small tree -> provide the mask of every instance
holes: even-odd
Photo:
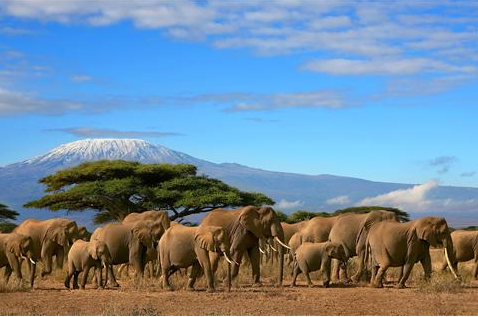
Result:
[[[95,223],[102,223],[113,220],[121,220],[131,212],[139,212],[149,209],[161,208],[172,212],[171,219],[176,220],[192,214],[210,211],[216,208],[221,208],[251,204],[255,205],[270,204],[275,203],[268,197],[259,193],[243,192],[216,179],[196,175],[196,167],[188,164],[145,164],[120,160],[108,161],[104,160],[93,162],[84,163],[77,166],[56,172],[39,180],[39,182],[47,186],[46,190],[48,194],[37,200],[26,203],[24,207],[47,208],[53,211],[64,210],[75,212],[91,209],[96,210]]]
[[[338,210],[333,213],[333,215],[337,215],[345,213],[367,213],[374,210],[384,210],[394,212],[397,216],[399,221],[402,222],[406,222],[410,220],[409,218],[409,214],[408,213],[397,208],[388,207],[376,206],[360,206],[358,207],[351,207],[343,209]]]
[[[8,233],[13,231],[13,230],[17,225],[9,221],[10,220],[16,220],[19,213],[15,211],[10,209],[5,205],[0,203],[0,232],[4,233]]]

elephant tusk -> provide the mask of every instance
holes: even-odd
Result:
[[[456,279],[459,279],[452,265],[451,264],[448,253],[448,251],[445,247],[444,251],[446,260],[449,267],[451,271]]]
[[[228,258],[227,254],[223,251],[223,254],[225,258],[228,263],[232,264],[232,261]]]
[[[259,247],[259,251],[264,254],[266,253],[261,249],[263,248]]]
[[[24,260],[28,260],[27,257],[26,257],[23,255],[19,256]]]
[[[32,264],[36,265],[36,262],[30,258],[31,259],[29,259]]]
[[[275,239],[280,245],[287,249],[291,250],[291,248],[285,244],[276,236]]]
[[[276,252],[279,252],[270,244],[268,244],[271,249]]]

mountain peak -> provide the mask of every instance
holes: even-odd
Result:
[[[121,159],[131,161],[139,161],[147,163],[195,163],[196,159],[183,153],[172,150],[163,146],[153,144],[140,139],[123,139],[105,138],[103,139],[85,139],[63,144],[53,149],[47,153],[27,160],[21,163],[26,165],[51,164],[69,166],[87,161]]]

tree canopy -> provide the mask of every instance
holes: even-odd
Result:
[[[244,192],[228,185],[219,180],[197,174],[196,166],[187,164],[145,164],[120,160],[107,161],[107,160],[84,163],[77,166],[56,172],[39,180],[45,186],[48,194],[39,199],[26,203],[24,207],[47,208],[53,211],[64,210],[71,212],[77,212],[89,209],[96,210],[95,223],[102,223],[113,220],[121,220],[131,212],[139,212],[150,209],[164,209],[170,211],[170,220],[177,220],[189,215],[208,211],[219,208],[253,205],[274,204],[273,200],[261,193],[249,192]]]
[[[0,203],[0,232],[4,233],[8,233],[12,231],[16,226],[17,225],[13,223],[8,220],[16,220],[19,213],[13,210],[9,209],[7,205]]]

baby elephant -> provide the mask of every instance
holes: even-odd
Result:
[[[96,269],[96,282],[102,287],[107,283],[102,284],[102,274],[101,269],[104,265],[105,269],[111,262],[111,257],[108,248],[104,242],[93,239],[89,242],[78,240],[72,245],[68,254],[68,271],[65,280],[65,287],[70,289],[70,280],[74,275],[73,288],[78,290],[78,276],[80,272],[83,272],[81,287],[84,290],[86,283],[90,268],[93,267]],[[107,273],[106,275],[106,281],[107,279]]]
[[[315,243],[305,242],[299,246],[295,252],[293,267],[293,278],[291,286],[296,286],[296,280],[301,271],[305,274],[309,288],[313,286],[312,282],[309,275],[309,272],[320,270],[322,271],[324,287],[328,287],[330,282],[330,270],[332,257],[341,261],[346,261],[347,257],[344,249],[342,245],[337,243],[329,242]]]

